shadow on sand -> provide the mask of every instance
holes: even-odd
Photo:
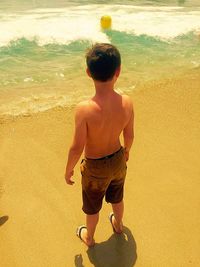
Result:
[[[9,217],[7,216],[3,216],[1,217],[0,218],[0,226],[1,226],[7,221]]]
[[[91,263],[96,267],[133,267],[135,264],[137,258],[136,249],[136,243],[132,234],[130,230],[126,227],[124,227],[124,234],[120,235],[114,234],[106,241],[105,242],[97,243],[93,248],[89,248],[87,251],[88,257]],[[84,267],[83,262],[82,255],[81,254],[75,256],[75,266],[78,267]]]

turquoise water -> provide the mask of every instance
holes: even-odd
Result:
[[[188,71],[200,69],[200,6],[199,1],[123,1],[123,5],[118,1],[39,1],[35,0],[29,1],[1,1],[0,6],[0,113],[15,115],[36,112],[60,105],[62,106],[74,104],[92,94],[92,84],[85,74],[85,51],[94,42],[107,42],[115,44],[119,49],[122,55],[122,73],[118,85],[118,90],[126,93],[135,89],[139,83],[149,80],[166,78],[184,73]],[[101,16],[106,14],[110,15],[113,21],[112,30],[106,32],[101,30],[99,23]]]

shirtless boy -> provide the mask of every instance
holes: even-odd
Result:
[[[81,163],[82,185],[83,212],[86,214],[86,226],[80,226],[77,230],[78,237],[89,247],[94,245],[94,234],[99,218],[99,214],[104,196],[107,202],[111,203],[113,212],[110,214],[109,218],[114,232],[120,234],[123,230],[122,220],[124,208],[123,197],[123,190],[127,167],[126,163],[129,158],[129,152],[132,145],[134,136],[133,125],[134,118],[133,105],[131,99],[126,95],[120,95],[114,89],[114,85],[120,75],[121,59],[120,54],[115,46],[108,44],[96,44],[86,53],[87,73],[93,80],[95,88],[95,94],[91,99],[82,102],[77,105],[75,115],[75,130],[73,142],[69,150],[68,159],[65,176],[66,181],[69,186],[75,184],[72,178],[74,173],[74,169],[84,149],[84,158]],[[119,137],[122,132],[124,143],[122,148]]]

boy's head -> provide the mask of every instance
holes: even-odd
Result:
[[[116,73],[116,71],[120,69],[121,61],[121,57],[119,52],[117,48],[114,46],[110,44],[104,43],[99,43],[101,44],[96,44],[87,52],[86,57],[87,66],[89,71],[90,76],[95,80],[99,81],[104,82],[108,81],[112,79]]]

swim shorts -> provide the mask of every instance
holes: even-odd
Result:
[[[82,208],[85,214],[91,215],[99,212],[102,206],[102,202],[105,195],[106,202],[114,203],[118,203],[123,200],[124,183],[126,175],[127,168],[125,156],[125,150],[122,146],[118,151],[110,155],[97,159],[92,159],[84,158],[81,163],[80,168],[82,176],[82,194],[83,206]]]

